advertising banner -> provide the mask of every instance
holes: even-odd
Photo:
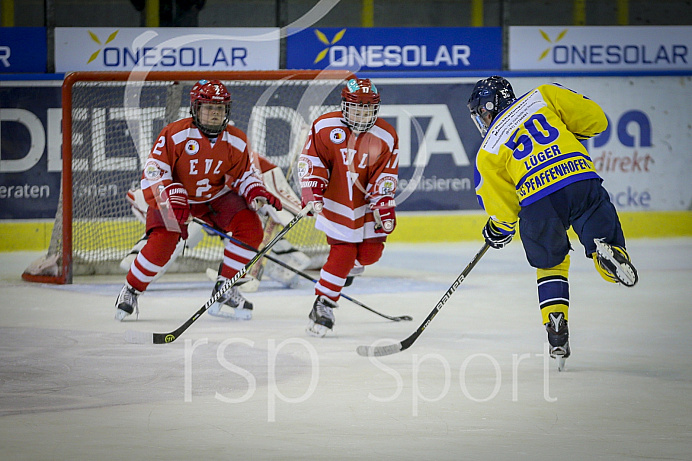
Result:
[[[303,30],[289,29],[286,44],[287,69],[329,69],[406,71],[437,70],[498,70],[502,68],[502,33],[500,27],[489,27],[481,28],[462,27],[454,28],[311,28]]]
[[[662,210],[689,210],[692,206],[692,183],[689,179],[692,175],[692,131],[689,127],[689,122],[692,118],[692,108],[689,103],[689,89],[692,82],[692,77],[647,78],[643,77],[615,78],[603,77],[560,78],[560,83],[587,96],[598,103],[604,110],[609,121],[608,130],[585,142],[587,148],[616,208],[623,211]],[[529,90],[522,79],[520,89]],[[538,81],[531,79],[527,83],[536,86]]]
[[[692,70],[692,26],[590,26],[584,27],[566,26],[537,27],[533,26],[514,26],[509,28],[509,70],[518,70],[583,71],[587,72],[608,71],[653,71]]]
[[[274,70],[279,68],[279,28],[100,28],[58,27],[55,31],[55,59],[57,72],[84,71],[116,71],[215,70]]]
[[[612,201],[619,211],[639,211],[688,210],[692,205],[692,131],[688,126],[692,113],[688,95],[692,77],[570,77],[558,79],[559,83],[594,100],[604,109],[609,121],[609,129],[585,143]],[[482,140],[469,115],[466,102],[477,78],[431,79],[375,79],[383,101],[379,115],[394,126],[399,136],[399,186],[397,201],[399,211],[481,211],[475,196],[474,171],[475,156]],[[60,82],[31,83],[31,87],[14,82],[0,82],[0,98],[3,102],[0,114],[0,219],[22,219],[53,218],[58,203],[61,163],[60,155],[61,135]],[[300,128],[277,120],[264,124],[268,130],[258,138],[274,135],[286,139],[301,136]],[[537,86],[555,81],[549,77],[517,78],[510,79],[517,95],[524,94]],[[234,112],[234,120],[241,129],[248,129],[249,110]],[[86,112],[79,134],[84,141],[91,139],[91,120]],[[163,119],[152,120],[151,142],[163,125]],[[138,178],[141,165],[132,161],[132,176]],[[117,196],[124,196],[128,184],[117,185]],[[252,141],[261,153],[261,142]],[[281,97],[272,103],[281,105]],[[258,98],[264,89],[257,88]],[[334,110],[325,106],[321,111]]]
[[[0,220],[15,219],[23,219],[54,218],[59,200],[61,172],[61,82],[36,82],[30,82],[31,86],[18,83],[0,84],[0,166]]]
[[[25,72],[42,73],[46,72],[47,54],[46,29],[42,27],[0,27],[0,73],[18,73]]]

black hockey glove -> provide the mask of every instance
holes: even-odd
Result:
[[[501,249],[511,242],[514,234],[504,234],[499,230],[491,219],[489,219],[483,229],[482,234],[486,241],[488,245],[495,249]]]

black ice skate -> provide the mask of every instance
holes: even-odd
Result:
[[[632,264],[629,256],[625,249],[606,243],[600,239],[594,239],[597,249],[595,257],[598,270],[604,278],[615,283],[620,283],[625,286],[630,287],[634,286],[638,280],[638,275],[636,270]]]
[[[310,321],[306,330],[307,333],[313,336],[320,337],[324,337],[333,327],[335,320],[333,309],[338,307],[337,303],[324,296],[318,296],[315,301],[309,316]]]
[[[238,285],[234,285],[230,289],[223,293],[216,303],[209,307],[208,311],[209,315],[237,320],[248,320],[252,319],[253,304],[243,297],[238,289]],[[212,292],[212,297],[218,292],[226,280],[217,280],[214,288]]]
[[[564,318],[564,314],[560,312],[548,313],[549,323],[545,324],[548,336],[549,348],[550,357],[557,359],[558,371],[564,371],[565,359],[570,356],[569,333],[567,322]]]
[[[134,313],[138,319],[138,301],[137,299],[140,293],[136,290],[127,284],[122,289],[115,303],[116,311],[115,320],[121,321],[126,317]]]

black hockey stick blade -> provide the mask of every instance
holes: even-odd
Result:
[[[191,317],[184,323],[174,331],[166,333],[156,333],[150,334],[144,333],[130,332],[126,333],[126,341],[136,343],[168,344],[174,341],[186,330],[203,314],[227,291],[241,278],[247,273],[249,269],[269,251],[287,233],[311,210],[312,206],[308,204],[280,231],[276,235],[261,251],[257,252],[255,256],[232,278],[226,281],[214,295]],[[145,336],[151,336],[151,342]]]
[[[243,247],[251,251],[257,252],[257,249],[238,240],[224,232],[221,231],[211,226],[199,218],[193,218],[193,221],[201,225],[206,229]],[[379,312],[371,308],[357,300],[341,292],[341,297],[345,298],[353,303],[382,317],[394,321],[413,321],[412,317],[407,315],[403,316],[390,316]],[[314,283],[318,283],[316,280],[306,273],[289,265],[267,253],[263,256],[270,261]]]
[[[398,343],[382,346],[358,346],[356,352],[360,355],[365,357],[382,356],[391,355],[400,352],[409,348],[423,332],[448,300],[490,247],[485,242],[483,246],[477,253],[472,260],[457,278],[437,304],[417,330],[407,338]]]

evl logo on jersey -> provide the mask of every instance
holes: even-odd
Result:
[[[479,28],[461,27],[459,28],[353,28],[341,29],[337,28],[289,29],[286,51],[287,55],[287,69],[323,68],[356,70],[498,70],[502,68],[502,39],[501,28],[491,27]]]

